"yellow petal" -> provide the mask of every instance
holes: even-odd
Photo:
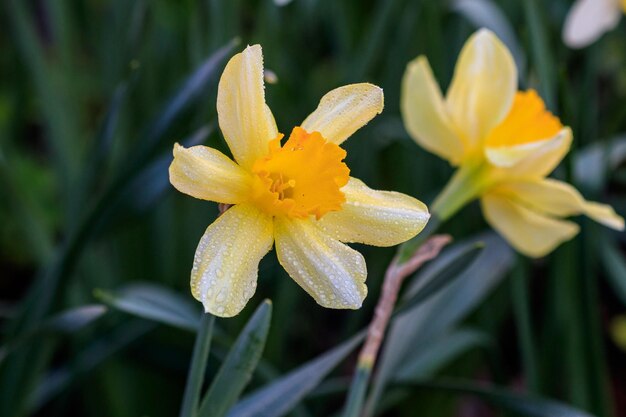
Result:
[[[343,242],[356,242],[376,246],[393,246],[410,239],[419,233],[425,226],[429,218],[428,208],[420,201],[404,194],[393,192],[372,190],[358,179],[351,178],[348,184],[340,190],[346,195],[346,200],[340,211],[328,213],[318,221],[319,228],[334,238]]]
[[[486,219],[491,226],[507,239],[510,244],[519,252],[531,257],[541,257],[555,249],[559,244],[572,238],[578,233],[579,228],[575,223],[567,221],[555,219],[539,213],[514,202],[507,198],[495,193],[488,193],[481,200],[481,206]]]
[[[291,219],[284,217],[276,217],[274,225],[277,255],[280,263],[294,280],[321,305],[328,308],[345,309],[359,309],[367,293],[367,288],[364,282],[367,274],[366,266],[363,255],[329,236],[315,225],[313,220]]]
[[[380,87],[366,83],[348,85],[334,89],[323,96],[316,110],[306,118],[301,127],[309,132],[319,131],[327,141],[337,144],[340,144],[377,115],[382,112],[384,105],[383,91]]]
[[[624,230],[624,221],[609,205],[586,201],[574,187],[564,182],[548,178],[539,180],[514,181],[498,187],[497,192],[534,210],[552,216],[563,217],[584,214],[598,222],[615,229]]]
[[[619,22],[621,15],[621,11],[617,0],[577,0],[572,7],[566,17],[562,35],[564,43],[572,48],[582,48],[594,42],[606,32],[616,27]]]
[[[419,145],[456,165],[461,161],[464,153],[464,144],[454,131],[446,110],[440,89],[433,76],[432,71],[426,58],[421,56],[408,64],[402,81],[401,102],[401,110],[404,123],[407,130],[411,136]]]
[[[538,178],[544,177],[552,172],[558,165],[567,153],[571,145],[572,139],[572,133],[570,127],[565,127],[553,138],[547,140],[536,142],[536,145],[530,144],[525,144],[502,148],[492,148],[486,150],[486,154],[491,163],[498,166],[506,167],[506,172],[512,176],[529,176]]]
[[[176,143],[173,151],[174,159],[169,168],[170,183],[178,190],[195,198],[230,204],[236,204],[246,200],[251,182],[250,174],[244,170],[227,157],[217,150],[204,146],[194,146],[187,149]]]
[[[268,153],[268,143],[279,134],[272,114],[265,102],[263,78],[263,61],[261,45],[248,46],[243,52],[233,56],[226,66],[219,82],[217,98],[217,109],[220,128],[236,161],[245,168],[250,168],[255,160]]]
[[[452,82],[447,94],[446,103],[450,116],[458,131],[462,132],[470,144],[477,144],[486,137],[490,130],[498,125],[507,115],[512,105],[517,88],[517,69],[510,53],[504,44],[489,30],[481,29],[471,36],[465,44],[456,65]]]
[[[624,218],[616,213],[610,205],[594,202],[584,201],[583,214],[602,224],[615,230],[624,231],[625,227]]]
[[[207,228],[199,243],[195,256],[191,276],[191,290],[194,297],[203,303],[206,312],[222,317],[232,317],[240,312],[254,293],[256,288],[259,261],[271,248],[273,242],[272,219],[255,208],[247,205],[237,205],[229,209]]]

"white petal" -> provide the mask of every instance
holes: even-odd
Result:
[[[563,40],[565,44],[572,48],[582,48],[589,45],[594,42],[606,32],[616,27],[621,17],[621,12],[618,0],[577,0],[572,7],[567,15],[563,29]]]

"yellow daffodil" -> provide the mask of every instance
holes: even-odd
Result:
[[[409,64],[403,78],[401,108],[406,128],[415,141],[424,148],[448,160],[460,168],[433,205],[432,212],[444,221],[472,199],[480,198],[483,212],[488,222],[498,231],[520,252],[533,257],[544,256],[562,242],[575,236],[579,229],[576,223],[561,219],[568,216],[584,214],[610,227],[622,230],[625,222],[609,206],[586,201],[570,184],[547,178],[568,151],[572,140],[572,131],[546,110],[544,103],[534,90],[517,91],[517,71],[510,52],[492,32],[483,29],[471,36],[461,51],[447,95],[443,98],[426,58],[420,56]]]
[[[589,45],[594,42],[605,33],[615,28],[618,24],[623,13],[626,13],[626,0],[577,0],[573,5],[566,17],[562,35],[564,43],[572,48],[582,48]]]
[[[383,110],[383,92],[379,87],[369,84],[355,84],[337,88],[324,96],[316,110],[306,118],[300,127],[295,127],[287,141],[281,144],[282,135],[278,131],[272,114],[265,102],[262,51],[257,44],[234,56],[226,66],[219,83],[217,102],[219,125],[235,161],[216,150],[202,145],[189,148],[174,145],[174,159],[170,167],[170,182],[180,191],[197,198],[232,205],[204,233],[197,248],[191,274],[192,295],[202,302],[207,312],[224,317],[238,314],[255,292],[259,262],[275,243],[278,260],[292,278],[323,307],[358,309],[366,295],[366,266],[362,255],[343,243],[357,242],[379,246],[393,246],[411,238],[423,229],[429,217],[426,206],[416,199],[399,193],[373,190],[357,179],[351,178],[344,160],[346,153],[339,145]]]

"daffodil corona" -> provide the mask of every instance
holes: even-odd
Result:
[[[508,240],[517,250],[529,256],[538,257],[547,254],[562,242],[575,236],[579,229],[576,223],[561,219],[568,216],[584,214],[612,228],[623,230],[625,221],[609,206],[587,201],[569,184],[545,177],[553,171],[568,151],[572,140],[571,130],[545,108],[544,102],[534,90],[517,91],[517,70],[509,51],[492,32],[482,29],[470,38],[461,51],[450,87],[444,100],[425,57],[419,57],[409,64],[403,78],[401,108],[405,126],[415,141],[424,148],[446,159],[459,168],[453,178],[433,204],[432,212],[442,220],[449,218],[468,202],[480,197],[483,212],[488,222]]]
[[[191,290],[195,298],[202,302],[207,312],[224,317],[238,315],[256,290],[259,261],[275,244],[278,260],[292,278],[323,307],[358,309],[366,295],[366,266],[362,255],[344,243],[357,242],[378,246],[392,246],[412,238],[423,229],[429,217],[427,207],[416,199],[399,193],[373,190],[357,179],[350,177],[341,143],[383,110],[383,92],[379,87],[369,84],[354,84],[335,89],[324,96],[316,110],[306,118],[300,127],[295,127],[284,144],[264,96],[262,50],[259,45],[248,47],[229,61],[219,82],[217,102],[219,125],[235,161],[216,150],[205,146],[186,148],[175,144],[174,159],[170,167],[170,181],[178,190],[197,198],[232,205],[204,233],[197,248],[191,274]]]

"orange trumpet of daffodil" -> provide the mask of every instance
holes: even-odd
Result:
[[[373,190],[357,179],[350,177],[341,143],[383,110],[383,92],[379,87],[369,84],[354,84],[335,89],[324,96],[316,110],[283,142],[264,95],[262,50],[257,44],[234,56],[226,66],[218,86],[217,106],[219,125],[235,161],[214,149],[204,146],[185,147],[174,145],[174,159],[170,167],[170,181],[179,191],[200,199],[233,205],[207,228],[198,245],[191,273],[191,290],[194,297],[202,302],[206,311],[218,316],[229,317],[238,314],[256,291],[259,260],[275,245],[279,262],[293,279],[323,307],[356,309],[360,307],[367,293],[365,282],[367,273],[363,256],[344,243],[357,242],[378,246],[392,246],[412,238],[423,229],[429,217],[427,207],[418,200],[400,193]]]
[[[534,90],[517,91],[517,70],[510,52],[492,32],[482,29],[470,37],[461,51],[447,95],[443,97],[426,58],[421,56],[408,64],[402,83],[401,109],[405,126],[413,139],[421,146],[445,159],[458,168],[454,176],[432,206],[433,214],[445,221],[471,200],[479,198],[486,220],[520,252],[531,257],[539,257],[547,254],[562,242],[570,239],[579,232],[578,224],[562,219],[569,216],[584,214],[611,228],[623,230],[625,221],[607,205],[586,201],[575,188],[564,182],[547,178],[567,153],[572,142],[572,132],[545,108],[544,102]]]

